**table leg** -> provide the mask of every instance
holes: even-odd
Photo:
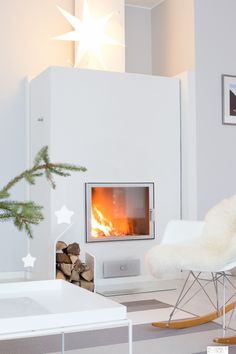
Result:
[[[129,354],[132,354],[132,322],[133,321],[129,320],[128,325],[128,338],[129,350]]]
[[[61,335],[61,354],[64,354],[65,352],[65,339],[64,332],[62,332]]]

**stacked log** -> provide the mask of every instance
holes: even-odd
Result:
[[[74,284],[90,291],[94,291],[94,278],[92,269],[85,263],[82,262],[79,257],[80,255],[80,247],[78,243],[73,243],[68,245],[62,241],[58,241],[56,245],[56,278],[65,280]]]

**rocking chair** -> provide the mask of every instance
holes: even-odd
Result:
[[[199,325],[216,319],[222,316],[223,336],[213,340],[217,343],[226,344],[236,344],[236,336],[232,336],[226,337],[226,330],[229,326],[226,322],[226,313],[232,310],[232,315],[236,304],[232,299],[236,293],[236,288],[233,282],[231,270],[236,266],[236,196],[224,200],[211,209],[207,214],[204,221],[170,221],[167,226],[161,243],[149,250],[146,259],[148,267],[153,276],[157,277],[163,272],[189,271],[175,305],[169,317],[168,321],[151,323],[154,327],[180,329]],[[202,290],[214,307],[214,311],[202,316],[197,316],[189,319],[177,320],[173,319],[175,312],[197,295]],[[208,292],[209,284],[213,284],[215,296],[215,302]],[[186,299],[196,285],[200,287],[187,301]],[[226,300],[226,292],[229,288],[233,289],[233,294]],[[220,289],[222,289],[222,300],[220,298]],[[208,275],[208,278],[204,278],[205,271]]]

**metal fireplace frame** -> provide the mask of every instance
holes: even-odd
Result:
[[[136,241],[151,240],[155,239],[155,197],[154,182],[93,182],[86,182],[85,185],[85,207],[86,233],[85,238],[87,243],[111,242],[118,241]],[[133,236],[131,235],[120,238],[117,236],[104,238],[92,239],[91,234],[91,195],[92,187],[149,187],[149,224],[150,222],[149,231],[149,235],[145,235]]]

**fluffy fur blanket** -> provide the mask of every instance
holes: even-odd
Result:
[[[184,242],[173,244],[160,244],[150,249],[146,256],[146,264],[153,276],[157,276],[162,273],[166,272],[170,272],[178,270],[182,270],[217,271],[222,269],[227,264],[236,261],[236,195],[226,199],[225,199],[208,211],[205,218],[205,223],[201,235],[192,242]]]

